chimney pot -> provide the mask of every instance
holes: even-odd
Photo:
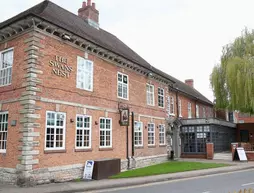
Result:
[[[95,9],[96,9],[95,4],[96,3],[92,3],[92,8]]]
[[[87,0],[87,6],[91,6],[91,0]]]
[[[192,79],[187,79],[186,81],[185,79],[185,84],[189,85],[190,87],[194,87],[194,80]]]
[[[82,8],[85,8],[86,6],[86,1],[84,1],[82,5]]]

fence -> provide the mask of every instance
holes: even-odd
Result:
[[[243,189],[245,190],[241,190],[237,192],[235,191],[231,193],[253,193],[253,189]]]
[[[239,143],[240,147],[243,147],[245,151],[254,151],[254,143],[240,143],[240,145]]]

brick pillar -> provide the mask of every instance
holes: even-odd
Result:
[[[231,148],[232,156],[232,160],[233,162],[235,151],[235,150],[238,146],[238,143],[231,143]]]
[[[212,143],[206,143],[206,149],[207,155],[207,159],[211,159],[211,161],[214,157],[214,144]]]

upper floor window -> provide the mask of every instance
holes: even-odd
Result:
[[[163,107],[164,109],[164,89],[160,88],[158,88],[158,105],[159,107]]]
[[[199,107],[200,106],[196,105],[196,118],[199,118]]]
[[[135,146],[143,146],[143,126],[142,122],[136,122],[135,120],[134,133],[134,142]]]
[[[203,118],[206,118],[206,114],[205,107],[203,107]]]
[[[77,88],[83,89],[85,90],[92,91],[93,89],[93,61],[88,60],[78,56],[77,61]]]
[[[65,147],[65,131],[66,127],[65,126],[66,118],[66,114],[64,113],[47,111],[46,114],[46,142],[45,147],[46,145],[46,150],[57,150],[64,149]]]
[[[91,148],[91,116],[83,115],[77,115],[76,120],[76,147],[77,149],[86,148]]]
[[[182,102],[180,98],[178,101],[179,113],[179,117],[182,117],[182,103],[180,102]]]
[[[0,153],[6,153],[7,140],[8,124],[8,112],[0,112]]]
[[[10,49],[0,52],[0,86],[3,86],[10,85],[12,81],[12,75],[13,57],[13,49]]]
[[[192,103],[188,102],[188,118],[192,118],[192,113],[191,104]]]
[[[124,74],[118,72],[118,98],[127,99],[128,101],[128,76]]]
[[[150,105],[154,106],[154,86],[150,84],[147,84],[146,87],[147,102],[148,105]]]
[[[168,98],[168,109],[167,110],[169,115],[174,115],[172,116],[176,115],[173,113],[175,112],[174,107],[174,97],[170,96]]]

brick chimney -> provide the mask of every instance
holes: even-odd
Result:
[[[192,79],[187,79],[186,81],[185,79],[185,84],[189,85],[190,87],[194,87],[194,80]]]
[[[91,5],[91,0],[87,0],[87,3],[85,0],[82,5],[82,6],[83,7],[78,10],[78,16],[85,20],[88,24],[96,28],[97,29],[99,29],[99,12],[96,8],[95,3],[92,3]]]

